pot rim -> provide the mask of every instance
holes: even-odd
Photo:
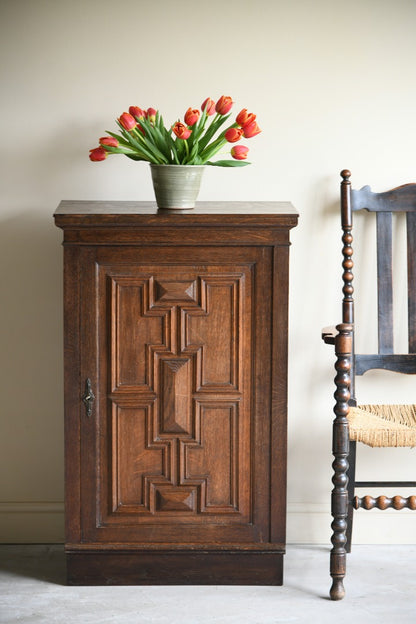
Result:
[[[179,165],[174,163],[164,164],[149,163],[151,168],[163,168],[167,167],[184,168],[203,168],[207,166],[205,164],[199,165],[191,165],[185,164]]]

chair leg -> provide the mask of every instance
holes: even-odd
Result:
[[[349,454],[348,458],[349,466],[347,473],[348,479],[348,511],[347,524],[346,537],[347,539],[345,548],[347,553],[351,553],[351,548],[353,524],[353,513],[354,515],[353,501],[355,494],[355,479],[356,457],[356,441],[350,441],[349,448]]]
[[[343,582],[346,571],[346,552],[345,548],[348,510],[347,474],[348,467],[349,445],[349,435],[347,415],[348,411],[348,402],[350,398],[350,383],[352,332],[352,325],[342,324],[337,326],[338,334],[335,339],[335,348],[337,359],[335,366],[337,373],[335,378],[336,390],[334,394],[337,403],[334,408],[335,418],[333,422],[333,443],[332,450],[334,458],[332,465],[334,473],[332,478],[333,488],[331,495],[331,512],[333,519],[331,526],[333,532],[331,538],[333,547],[330,554],[330,574],[332,578],[332,585],[330,591],[331,600],[341,600],[345,594]]]

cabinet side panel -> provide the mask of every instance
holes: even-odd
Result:
[[[286,493],[287,449],[287,377],[288,355],[288,296],[289,246],[274,247],[272,297],[273,301],[272,358],[272,408],[271,431],[271,541],[285,542],[286,536]]]
[[[80,385],[80,341],[79,330],[80,326],[79,293],[79,250],[75,247],[64,247],[64,392],[65,404],[64,415],[65,455],[65,526],[66,542],[76,542],[80,540],[80,411],[80,402],[78,392]]]
[[[251,409],[252,413],[251,426],[252,452],[253,462],[251,467],[253,498],[253,523],[261,528],[260,540],[266,542],[270,541],[270,473],[271,467],[270,430],[271,408],[271,352],[272,346],[271,335],[272,301],[270,296],[272,279],[271,270],[271,248],[261,248],[261,257],[255,266],[255,276],[252,293],[253,307],[253,349],[252,364],[254,372],[254,393]]]

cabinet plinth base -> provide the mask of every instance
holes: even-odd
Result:
[[[269,552],[214,552],[193,550],[185,552],[111,552],[107,551],[93,552],[75,552],[67,553],[67,581],[69,585],[239,585],[283,585],[283,553]]]

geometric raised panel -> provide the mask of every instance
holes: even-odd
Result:
[[[154,345],[159,348],[167,347],[167,335],[166,331],[168,310],[149,313],[149,278],[139,278],[113,277],[111,281],[111,302],[112,308],[111,323],[111,330],[112,355],[111,359],[112,381],[112,388],[116,389],[123,386],[144,387],[149,387],[148,352],[147,345]]]
[[[154,303],[164,302],[187,303],[192,302],[197,303],[197,293],[196,280],[155,280],[154,285],[155,296],[154,297]]]
[[[191,435],[192,377],[191,361],[189,358],[175,359],[160,358],[160,373],[161,377],[160,390],[160,413],[161,425],[160,434],[178,433]]]
[[[131,275],[107,273],[107,300],[111,305],[108,362],[113,405],[109,493],[112,506],[100,518],[106,524],[123,522],[133,524],[150,516],[153,522],[162,522],[168,512],[191,517],[199,523],[218,516],[246,520],[251,516],[251,489],[242,487],[250,471],[250,447],[241,446],[250,431],[250,392],[244,388],[241,360],[244,352],[248,362],[251,350],[251,267],[244,266],[206,271],[180,265],[168,267],[153,265],[137,268]]]
[[[148,442],[149,434],[149,428],[151,420],[148,407],[129,407],[113,404],[112,413],[112,450],[111,454],[112,460],[112,511],[128,511],[128,507],[134,507],[136,511],[148,509],[147,497],[144,486],[143,474],[158,476],[162,476],[165,470],[164,448],[151,447]]]
[[[152,407],[122,406],[113,403],[112,415],[111,458],[112,486],[111,490],[112,512],[117,514],[146,513],[156,514],[163,511],[187,512],[192,511],[202,514],[239,513],[238,493],[239,479],[238,402],[207,402],[196,404],[195,415],[199,422],[195,429],[199,432],[198,440],[182,438],[180,444],[167,440],[160,441],[153,429]]]
[[[238,437],[238,403],[207,403],[199,405],[200,411],[201,427],[200,445],[186,445],[186,482],[192,482],[203,475],[209,475],[201,504],[201,512],[221,513],[238,511],[239,458]]]
[[[173,487],[160,487],[156,489],[156,510],[163,512],[169,511],[180,512],[185,512],[194,511],[194,507],[196,499],[196,494],[195,489],[180,487],[175,488]]]
[[[241,291],[239,286],[242,276],[220,277],[209,277],[202,279],[203,299],[205,303],[205,314],[197,314],[190,311],[187,317],[187,346],[194,345],[204,345],[200,384],[205,389],[210,387],[222,390],[233,388],[237,390],[239,383],[239,357],[241,336],[240,317],[241,303]],[[250,314],[248,309],[245,314]]]

